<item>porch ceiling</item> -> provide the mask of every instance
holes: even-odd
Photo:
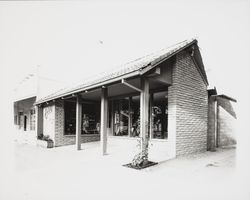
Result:
[[[113,98],[121,96],[132,95],[139,95],[139,92],[120,82],[120,83],[113,84],[109,86],[108,87],[108,98]],[[101,88],[99,88],[97,89],[92,91],[86,92],[81,93],[81,97],[84,99],[88,100],[92,100],[99,101],[101,98]],[[150,78],[149,81],[149,89],[152,90],[159,88],[163,88],[168,86],[168,84],[164,83],[152,78]],[[128,83],[138,88],[141,88],[140,79],[140,77],[132,79],[126,81],[128,82]]]

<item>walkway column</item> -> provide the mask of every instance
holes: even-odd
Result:
[[[144,78],[142,78],[141,81],[141,91],[142,89],[140,96],[140,135],[142,138],[143,142],[147,141],[149,135],[148,131],[149,133],[149,84],[148,79]],[[146,143],[143,145],[142,146],[142,150],[144,150]]]
[[[102,88],[101,93],[101,116],[100,125],[101,143],[101,151],[102,155],[108,154],[107,153],[107,128],[108,110],[107,89],[108,88]]]
[[[153,124],[154,120],[153,113],[154,99],[154,95],[152,94],[150,94],[150,100],[149,105],[150,103],[149,110],[149,137],[152,138],[153,138]]]
[[[217,123],[216,118],[216,112],[217,108],[216,101],[216,97],[212,96],[210,96],[208,100],[208,128],[207,145],[207,150],[211,151],[215,151],[216,149],[216,135],[215,137],[216,131],[216,127]]]
[[[128,134],[129,138],[131,135],[132,121],[132,116],[131,111],[132,111],[131,107],[132,97],[129,97],[129,100],[128,105],[129,103],[128,108]]]
[[[35,123],[36,123],[35,126],[36,134],[37,136],[41,134],[43,134],[43,108],[37,105],[36,104],[35,109],[36,120]]]
[[[81,99],[79,95],[77,96],[76,107],[76,144],[77,150],[81,150],[81,130],[82,114],[82,104],[80,102]]]

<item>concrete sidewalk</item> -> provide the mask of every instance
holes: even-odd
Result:
[[[83,151],[76,151],[74,146],[67,146],[50,149],[44,149],[33,146],[16,144],[16,149],[15,153],[17,169],[12,187],[16,191],[10,194],[11,199],[37,199],[106,199],[110,200],[115,199],[215,199],[235,199],[234,194],[222,193],[218,191],[221,187],[226,188],[233,192],[235,168],[235,148],[230,148],[220,149],[216,152],[207,152],[179,158],[160,163],[150,168],[140,171],[121,166],[130,160],[126,156],[126,152],[118,152],[118,147],[110,147],[110,154],[105,156],[101,156],[99,145],[100,143],[96,142],[82,145]],[[216,191],[220,193],[214,196]]]

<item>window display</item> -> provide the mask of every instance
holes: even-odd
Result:
[[[97,103],[91,103],[85,104],[84,102],[82,109],[82,134],[99,134],[100,132],[100,105]]]
[[[82,134],[99,134],[100,132],[100,107],[99,103],[93,102],[94,103],[89,102],[91,103],[83,103],[82,106]],[[64,105],[65,117],[65,135],[75,135],[76,133],[76,102],[65,101]]]
[[[31,109],[30,112],[30,130],[35,130],[35,122],[36,120],[35,109]]]
[[[168,115],[167,96],[167,92],[159,92],[153,94],[152,111],[152,120],[153,124],[152,131],[152,138],[163,139],[167,138],[168,136]]]
[[[121,136],[128,135],[128,129],[129,113],[129,109],[128,111],[129,106],[129,102],[127,98],[124,99],[114,100],[114,135],[118,136],[117,135]]]
[[[113,101],[113,106],[114,128],[113,135],[116,136],[128,136],[135,137],[139,136],[139,119],[140,115],[139,106],[140,108],[139,100],[139,96],[135,96],[131,97],[127,97],[122,99],[116,100]]]

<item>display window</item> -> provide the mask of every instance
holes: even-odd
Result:
[[[152,133],[151,137],[157,139],[166,139],[168,136],[168,109],[167,92],[164,91],[164,92],[153,93],[152,96],[152,102],[151,106],[152,112]]]
[[[31,109],[30,112],[30,130],[35,130],[36,115],[35,110],[36,109]]]
[[[95,102],[91,102],[89,103],[83,103],[82,106],[82,129],[81,134],[99,134],[100,132],[100,104]],[[65,135],[75,135],[76,133],[76,102],[65,101],[64,103],[65,119]]]
[[[112,101],[113,111],[113,116],[111,113],[110,117],[114,116],[114,126],[113,135],[116,136],[123,136],[138,137],[140,133],[139,131],[140,129],[139,125],[140,113],[140,103],[139,101],[140,97],[138,96],[134,96],[132,97],[128,97],[120,99],[114,100]]]
[[[119,136],[127,136],[129,133],[129,128],[128,126],[130,114],[129,113],[129,102],[128,98],[126,98],[122,99],[114,100],[114,135]]]

